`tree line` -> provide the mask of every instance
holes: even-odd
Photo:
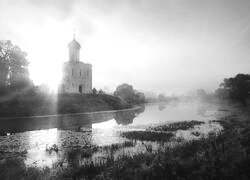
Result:
[[[222,99],[231,99],[235,101],[237,101],[245,105],[247,104],[247,101],[250,97],[250,75],[248,74],[238,74],[234,77],[229,78],[225,78],[223,82],[220,84],[220,88],[217,89],[215,93],[217,96],[218,97]]]
[[[27,53],[21,50],[17,45],[13,45],[10,40],[0,40],[0,95],[3,95],[12,91],[18,91],[28,89],[34,86],[32,82],[29,77],[28,67],[29,63],[27,59]],[[250,74],[237,74],[235,77],[225,78],[218,89],[215,92],[215,96],[221,99],[231,99],[240,102],[245,105],[250,97]],[[117,87],[113,95],[120,98],[126,102],[130,104],[139,104],[145,102],[145,95],[141,92],[134,89],[132,85],[131,85],[125,83],[118,86]],[[165,94],[160,94],[158,97],[158,101],[165,101],[170,100],[163,95]],[[196,91],[200,97],[209,97],[202,90]],[[101,90],[97,91],[94,87],[93,94],[105,94],[105,92]]]
[[[0,40],[0,93],[3,94],[11,90],[19,90],[27,87],[31,85],[33,84],[29,78],[28,67],[29,62],[26,57],[27,57],[27,53],[21,50],[17,45],[13,45],[11,41],[9,40]]]

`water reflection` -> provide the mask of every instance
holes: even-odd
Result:
[[[85,147],[90,147],[93,145],[108,145],[116,142],[120,142],[121,139],[113,129],[120,124],[127,124],[132,123],[134,118],[140,113],[144,111],[145,107],[122,111],[115,111],[92,113],[52,116],[43,117],[43,116],[28,118],[15,118],[9,119],[5,118],[0,120],[0,131],[2,136],[0,136],[0,151],[5,152],[21,153],[26,152],[26,156],[25,163],[29,165],[40,166],[52,166],[54,163],[67,157],[72,159],[74,152],[74,148]],[[49,151],[45,151],[55,145],[59,148],[59,152]],[[69,151],[71,154],[68,155]]]
[[[113,111],[101,112],[81,114],[74,114],[62,115],[54,116],[56,115],[46,116],[27,117],[17,118],[0,118],[0,135],[4,135],[20,132],[31,131],[36,130],[51,129],[55,128],[63,130],[83,131],[87,126],[87,129],[91,128],[91,124],[96,123],[104,122],[112,119],[116,119],[117,124],[121,124],[125,125],[133,123],[133,119],[139,114],[145,110],[144,106],[133,109],[125,111],[116,111],[118,112]]]
[[[77,114],[43,117],[4,119],[0,119],[0,132],[5,133],[12,133],[8,136],[0,136],[0,152],[25,152],[26,156],[25,163],[30,166],[48,166],[70,164],[73,168],[88,160],[89,157],[97,159],[103,159],[105,154],[96,151],[94,148],[97,146],[104,146],[124,142],[124,138],[119,136],[120,131],[131,129],[136,130],[146,128],[152,124],[158,124],[188,120],[205,120],[212,119],[206,115],[212,115],[215,120],[215,114],[210,112],[216,112],[217,107],[213,106],[207,106],[200,108],[200,104],[167,104],[167,109],[163,111],[165,105],[160,106],[156,105],[150,105],[144,106],[134,109],[119,111],[114,111],[94,113]],[[58,152],[52,151],[45,151],[54,145],[58,146]],[[204,128],[209,131],[212,127],[209,126]]]
[[[166,104],[165,103],[161,103],[158,105],[158,109],[161,111],[165,109],[166,108]]]
[[[27,133],[27,140],[26,137],[23,137],[22,141],[26,142],[27,141],[28,142],[28,146],[26,146],[27,153],[27,157],[25,161],[26,164],[43,166],[46,165],[51,165],[59,158],[55,152],[49,153],[45,150],[49,147],[51,147],[55,144],[61,144],[61,142],[59,139],[59,134],[57,129],[48,129],[50,130],[31,131]]]
[[[200,104],[197,108],[197,114],[203,117],[213,117],[214,114],[216,109],[215,109],[213,105],[208,103],[202,103],[204,104]]]
[[[116,112],[114,118],[115,119],[117,124],[120,125],[118,124],[125,125],[132,124],[135,117],[137,117],[139,114],[144,112],[145,108],[144,104],[143,106],[142,106],[139,108],[133,111],[128,111]]]

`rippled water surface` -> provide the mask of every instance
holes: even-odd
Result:
[[[139,130],[144,130],[149,127],[161,125],[181,121],[188,121],[195,120],[206,122],[189,130],[182,131],[180,130],[176,132],[176,137],[180,137],[186,139],[193,139],[198,137],[191,134],[198,131],[198,134],[205,135],[212,131],[219,131],[222,127],[216,122],[211,123],[211,120],[216,120],[223,115],[226,111],[221,111],[217,105],[194,102],[188,103],[154,104],[147,104],[147,105],[128,110],[93,113],[76,114],[61,116],[37,117],[30,118],[0,119],[0,131],[2,136],[0,136],[0,151],[3,158],[17,156],[23,156],[25,164],[29,166],[47,166],[51,167],[54,163],[65,158],[65,152],[73,148],[81,148],[95,146],[106,146],[111,144],[124,142],[126,139],[120,136],[120,132],[124,131]],[[55,144],[59,151],[49,151],[47,150]],[[126,150],[135,151],[139,150],[135,147],[126,149]],[[103,153],[97,152],[93,156],[103,156]]]

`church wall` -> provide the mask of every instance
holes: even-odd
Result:
[[[92,93],[92,66],[91,64],[87,64],[80,61],[80,51],[81,45],[74,39],[68,44],[69,52],[69,61],[64,63],[63,68],[63,76],[60,88],[59,89],[59,93]]]
[[[62,89],[61,91],[65,93],[80,93],[79,89],[80,87],[78,86],[81,86],[81,89],[82,93],[91,93],[92,91],[92,67],[90,64],[86,64],[78,61],[79,62],[66,62],[64,65],[63,74]]]

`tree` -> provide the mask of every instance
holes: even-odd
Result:
[[[230,93],[229,90],[222,88],[218,88],[215,92],[215,94],[218,98],[223,99],[228,99],[230,97]]]
[[[92,92],[95,96],[97,93],[97,92],[96,88],[93,88]]]
[[[115,93],[114,91],[114,96],[118,97],[130,104],[138,104],[145,103],[145,97],[144,93],[139,92],[133,89],[133,86],[125,83],[123,84],[122,84],[117,87]]]
[[[203,89],[198,89],[197,92],[197,96],[201,98],[203,98],[207,96],[207,94],[205,90]]]
[[[137,104],[145,103],[145,98],[146,100],[144,93],[140,92],[136,92],[138,93],[135,93],[135,100]]]
[[[27,53],[23,51],[17,46],[12,44],[10,40],[4,41],[6,40],[1,40],[0,43],[0,86],[3,87],[7,87],[7,86],[15,89],[19,89],[27,86],[31,84],[31,82],[29,78],[28,69],[28,60],[26,59]]]
[[[162,102],[166,101],[166,96],[164,94],[160,94],[158,95],[158,99],[161,103]]]
[[[250,97],[250,75],[248,74],[237,74],[236,76],[232,78],[224,79],[224,82],[220,84],[220,88],[221,86],[224,90],[229,92],[229,97],[233,99],[241,102],[244,104],[246,104],[246,100]]]
[[[209,100],[210,97],[209,96],[205,90],[203,89],[197,89],[196,94],[197,94],[197,98],[200,100],[207,100],[205,101]]]
[[[101,89],[98,91],[98,94],[102,95],[106,93]]]
[[[135,95],[134,91],[133,86],[125,83],[123,84],[122,84],[117,87],[115,93],[114,91],[114,96],[121,98],[123,100],[124,100],[129,103],[133,103],[134,99],[134,95]]]

